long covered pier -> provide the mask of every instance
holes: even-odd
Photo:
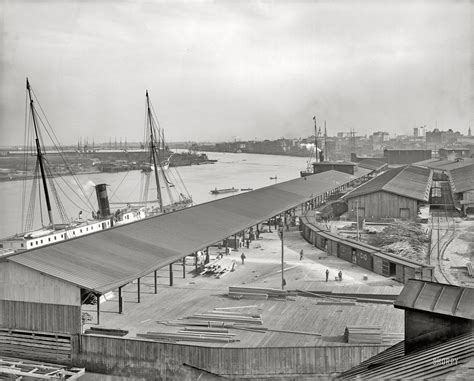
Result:
[[[320,205],[333,195],[340,193],[368,179],[369,170],[359,169],[357,176],[335,171],[330,171],[273,185],[253,191],[206,203],[171,213],[151,218],[42,248],[12,255],[4,259],[45,275],[58,279],[81,289],[81,294],[88,292],[100,297],[110,291],[118,289],[118,312],[123,313],[122,287],[132,282],[136,282],[137,292],[137,301],[140,302],[140,279],[154,272],[155,286],[153,291],[157,294],[157,270],[169,266],[170,286],[173,286],[173,263],[180,263],[183,267],[183,277],[185,277],[185,257],[201,250],[207,251],[209,246],[241,233],[252,227],[257,230],[259,224],[277,216],[284,216],[287,212],[300,208],[303,213]],[[97,319],[99,323],[100,303],[97,303]]]

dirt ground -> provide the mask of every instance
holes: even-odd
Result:
[[[444,269],[451,275],[451,279],[458,285],[466,287],[474,287],[474,278],[470,277],[467,271],[466,264],[468,262],[474,263],[474,221],[470,220],[455,219],[456,225],[455,238],[448,246],[446,249],[443,262]]]

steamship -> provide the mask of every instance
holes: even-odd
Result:
[[[107,194],[106,184],[94,185],[99,209],[95,212],[95,207],[89,203],[92,218],[82,218],[82,209],[79,213],[79,217],[71,221],[66,216],[65,209],[61,203],[57,190],[62,188],[56,181],[63,178],[60,174],[54,173],[48,164],[44,148],[41,143],[43,139],[40,127],[46,130],[48,136],[56,136],[46,129],[51,126],[42,124],[47,119],[44,114],[38,114],[42,109],[41,105],[37,110],[34,103],[38,102],[27,78],[27,97],[29,101],[29,114],[27,120],[27,135],[33,138],[32,145],[36,150],[34,170],[28,207],[23,232],[0,240],[0,257],[16,251],[29,250],[108,229],[115,225],[127,224],[138,220],[192,206],[192,199],[189,195],[176,169],[174,170],[179,178],[185,191],[180,191],[170,179],[177,177],[169,174],[169,163],[164,156],[167,152],[162,129],[157,128],[158,124],[151,107],[148,92],[146,92],[147,110],[147,125],[149,129],[149,162],[154,163],[151,171],[142,171],[144,183],[142,187],[143,193],[139,202],[126,202],[122,208],[111,211],[110,205]],[[49,223],[45,224],[41,214],[41,221],[42,227],[38,229],[31,229],[35,221],[34,213],[37,208],[37,197],[39,193],[39,211],[47,211]],[[153,172],[157,190],[156,199],[148,201],[148,189]],[[73,174],[76,184],[85,196],[84,189]],[[57,208],[53,217],[52,200],[56,201]],[[61,217],[62,223],[54,222],[57,215]],[[53,142],[60,154],[59,142]],[[167,200],[162,193],[162,188],[166,190]],[[24,191],[24,204],[27,197]],[[25,166],[29,163],[26,157]],[[64,160],[65,165],[69,167],[68,163]],[[25,152],[32,152],[29,148]]]

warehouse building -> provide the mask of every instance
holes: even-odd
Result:
[[[474,289],[411,279],[407,284],[395,302],[394,307],[405,310],[405,340],[368,360],[363,362],[358,366],[341,374],[338,378],[345,379],[474,379],[474,350],[473,329],[474,311],[472,307],[474,303]]]
[[[358,218],[373,221],[388,218],[398,218],[414,220],[418,216],[419,207],[428,203],[429,199],[432,180],[432,171],[428,169],[414,166],[404,166],[387,171],[346,194],[343,198],[348,202],[348,213],[350,218],[354,219]]]
[[[461,209],[464,213],[469,214],[474,213],[474,163],[469,165],[460,167],[448,171],[448,175],[450,184],[453,194],[455,205]]]

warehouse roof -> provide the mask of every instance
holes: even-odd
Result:
[[[373,193],[383,191],[418,200],[427,202],[429,198],[429,194],[432,178],[431,170],[424,168],[412,166],[401,166],[387,171],[355,189],[344,196],[347,199]]]
[[[451,160],[435,158],[430,159],[414,163],[413,165],[432,169],[443,170],[448,171],[453,169],[465,167],[474,164],[474,158],[464,158],[456,160]]]
[[[474,310],[472,307],[474,304],[474,288],[467,288],[432,282],[410,279],[395,302],[395,307],[404,309],[407,308],[425,311],[468,319],[474,320]]]
[[[472,379],[473,372],[472,367],[474,352],[473,337],[472,333],[468,333],[427,348],[407,354],[404,353],[405,342],[401,342],[338,376],[337,379],[395,379],[399,380],[404,379],[445,379],[447,375],[453,375],[455,379]],[[460,378],[455,376],[459,374]]]
[[[460,168],[449,170],[447,175],[449,176],[454,193],[465,192],[465,191],[474,190],[474,163]]]
[[[248,192],[206,203],[182,210],[132,223],[45,247],[18,253],[6,259],[87,289],[103,293],[130,282],[178,260],[194,252],[230,236],[235,233],[268,219],[330,190],[356,179],[367,172],[359,171],[359,175],[355,176],[336,171],[329,171],[322,173],[300,178]]]
[[[388,166],[389,165],[385,162],[371,158],[366,158],[357,163],[360,168],[364,168],[369,169],[375,171],[380,170]]]

